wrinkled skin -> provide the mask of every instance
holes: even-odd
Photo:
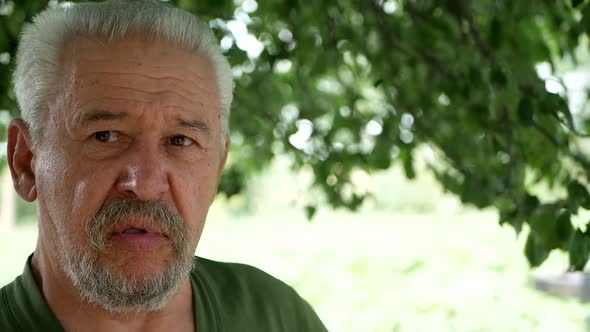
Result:
[[[190,249],[194,252],[202,232],[208,209],[214,197],[227,154],[228,143],[221,145],[219,97],[213,67],[202,57],[163,42],[147,42],[139,39],[106,41],[79,38],[68,43],[62,56],[61,71],[64,78],[75,77],[72,81],[64,79],[61,94],[48,104],[46,123],[42,138],[34,148],[26,126],[21,120],[12,121],[9,130],[9,162],[17,192],[27,201],[38,200],[40,233],[33,261],[34,271],[49,303],[58,316],[76,305],[76,291],[63,284],[64,277],[59,262],[59,253],[76,248],[83,251],[91,246],[86,231],[86,225],[106,201],[124,199],[135,199],[143,201],[160,201],[181,217],[185,223]],[[138,280],[165,269],[175,257],[171,245],[165,240],[148,252],[125,244],[109,246],[101,258],[103,264],[128,278]],[[186,281],[168,307],[190,301],[190,284]],[[142,322],[132,326],[139,328],[148,321],[156,329],[154,315],[145,316]],[[117,323],[130,325],[134,320],[127,319]],[[69,314],[74,327],[76,315]],[[119,325],[108,328],[123,328]]]

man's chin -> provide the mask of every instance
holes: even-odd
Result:
[[[171,262],[170,259],[164,259],[169,255],[160,255],[156,253],[149,254],[145,253],[138,254],[132,253],[126,253],[126,255],[118,254],[115,258],[105,257],[99,261],[101,266],[113,274],[130,281],[143,282],[141,281],[153,279],[159,275],[166,274],[172,267],[172,265],[182,263],[180,262]]]
[[[176,291],[188,275],[192,266],[192,257],[184,257],[184,255],[175,255],[174,259],[163,261],[160,253],[156,253],[152,256],[146,255],[138,255],[121,256],[118,251],[116,257],[110,257],[109,253],[113,248],[109,247],[103,255],[83,255],[75,257],[70,256],[67,260],[66,272],[75,287],[79,289],[82,298],[91,303],[97,304],[110,312],[151,311],[159,310]]]

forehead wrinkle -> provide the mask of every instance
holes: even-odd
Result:
[[[150,67],[156,70],[163,70],[167,73],[169,69],[178,69],[180,73],[189,73],[188,77],[194,77],[203,79],[203,75],[212,74],[217,80],[217,75],[210,60],[201,54],[188,49],[184,49],[175,44],[161,40],[155,43],[162,43],[177,51],[182,51],[186,54],[180,56],[184,59],[190,59],[191,64],[187,65],[180,65],[173,61],[169,64],[162,62],[170,59],[167,52],[168,48],[157,48],[151,47],[155,42],[149,42],[151,45],[136,52],[133,47],[128,48],[126,44],[133,43],[137,43],[141,44],[146,43],[146,40],[140,36],[134,37],[130,35],[125,40],[116,39],[107,41],[101,38],[80,35],[72,38],[65,44],[63,55],[68,57],[81,64],[95,63],[100,66],[102,64],[114,65],[115,63],[124,64],[123,68],[129,69],[128,63],[137,67]],[[114,62],[110,55],[113,51],[116,52],[120,49],[122,40],[125,44],[126,56],[118,58]],[[85,52],[76,52],[80,49],[85,49],[89,45],[91,47],[100,47],[100,51],[91,53]],[[194,70],[193,66],[204,62],[209,68],[203,72]],[[148,60],[141,61],[134,58],[135,57]],[[214,84],[213,89],[217,90],[217,84]]]
[[[142,96],[149,96],[142,101],[145,103],[154,103],[153,99],[155,96],[157,100],[163,99],[166,95],[177,96],[187,103],[192,104],[196,104],[203,107],[203,102],[186,96],[174,90],[167,89],[163,90],[158,89],[154,90],[142,89],[133,87],[111,84],[96,84],[95,87],[99,87],[105,85],[107,89],[110,88],[112,89],[125,90],[139,94],[138,98]],[[124,97],[120,99],[125,99]]]
[[[81,106],[96,104],[100,103],[96,101],[106,102],[110,101],[117,102],[122,102],[132,104],[131,108],[137,108],[137,104],[148,104],[152,106],[153,102],[148,100],[144,100],[127,97],[112,97],[102,96],[96,99],[90,100]],[[174,109],[182,111],[189,111],[193,109],[193,107],[188,107],[180,105],[167,104],[157,105],[157,109]],[[129,108],[126,106],[120,106],[117,108]],[[200,106],[203,106],[203,103],[199,103]]]
[[[159,80],[166,79],[182,81],[186,81],[191,84],[198,85],[198,81],[206,78],[201,73],[197,72],[185,66],[172,65],[170,66],[154,65],[142,63],[132,62],[124,66],[117,65],[115,70],[92,70],[95,68],[102,68],[108,65],[113,66],[113,63],[108,61],[88,61],[87,63],[91,64],[96,63],[88,70],[82,71],[86,74],[93,75],[105,75],[109,76],[114,75],[127,75],[140,76],[149,79]],[[151,67],[149,73],[140,73],[133,70],[134,68],[143,69],[147,67]],[[172,72],[176,72],[181,75],[176,76],[169,74]]]
[[[118,78],[121,75],[129,75],[142,76],[149,79],[153,79],[157,80],[168,79],[180,81],[187,81],[193,86],[211,93],[215,92],[217,88],[216,84],[210,86],[202,83],[205,82],[205,78],[202,73],[195,71],[189,66],[154,64],[136,61],[128,61],[121,59],[117,62],[124,64],[130,64],[123,66],[114,66],[117,67],[121,67],[121,70],[107,71],[109,70],[93,71],[84,71],[85,74],[94,74],[117,75]],[[87,60],[86,64],[90,64],[90,68],[100,68],[106,65],[113,65],[113,62],[108,60]],[[154,75],[132,72],[132,67],[143,68],[149,67],[151,73],[164,73],[161,75]],[[176,77],[168,74],[175,71],[183,74],[182,77]]]
[[[128,65],[131,65],[137,67],[150,67],[156,71],[161,71],[166,74],[162,76],[153,75],[154,78],[159,78],[167,76],[169,69],[180,69],[180,72],[189,74],[188,77],[203,78],[202,73],[195,71],[189,66],[182,66],[175,64],[169,65],[159,64],[155,64],[138,61],[121,59],[117,62],[127,65],[121,67],[125,69],[133,68]],[[100,67],[104,67],[104,65],[112,65],[114,61],[110,60],[97,60],[85,59],[86,63],[93,63]],[[119,74],[121,71],[114,71],[103,70],[99,71],[93,71],[98,73]],[[145,76],[152,77],[151,75],[147,75]]]
[[[87,71],[82,73],[83,79],[80,80],[78,88],[96,88],[96,86],[103,86],[126,89],[134,89],[139,92],[142,91],[152,93],[167,90],[175,92],[190,102],[195,101],[188,97],[205,93],[211,93],[211,89],[197,81],[193,78],[177,77],[169,75],[160,77],[156,76],[147,75],[140,73],[124,71],[102,72]],[[138,85],[143,88],[135,88]]]
[[[210,62],[201,55],[193,53],[189,50],[176,49],[173,44],[168,48],[166,44],[150,43],[140,40],[131,40],[132,46],[128,45],[129,41],[109,41],[99,45],[93,39],[77,38],[76,47],[68,47],[67,62],[77,66],[79,79],[75,94],[87,109],[105,109],[115,111],[129,111],[129,117],[134,118],[135,110],[150,110],[157,111],[177,109],[178,113],[167,111],[159,114],[172,117],[170,118],[176,126],[175,114],[182,113],[185,119],[190,119],[193,114],[204,118],[207,122],[211,134],[217,134],[213,127],[217,119],[217,112],[221,112],[217,79],[216,73]],[[173,89],[175,94],[159,96],[144,94],[146,90],[150,91],[154,89]],[[117,84],[108,90],[110,82]],[[140,87],[132,85],[135,80]],[[132,89],[139,88],[137,92]],[[106,85],[107,89],[102,88]]]
[[[161,84],[164,82],[168,82],[175,88],[184,88],[182,83],[188,83],[187,85],[193,86],[195,87],[211,89],[206,87],[200,87],[198,82],[195,78],[191,76],[185,77],[178,77],[170,75],[165,75],[159,76],[133,72],[115,71],[91,71],[84,73],[91,78],[98,79],[101,75],[108,76],[113,76],[120,80],[124,76],[138,77],[147,81],[151,80]],[[128,78],[128,80],[132,80],[134,78]],[[188,92],[190,90],[184,89]]]
[[[97,80],[101,79],[101,76],[114,77],[121,82],[122,81],[131,85],[137,82],[132,82],[138,78],[145,82],[152,82],[152,84],[160,86],[163,88],[182,89],[184,93],[190,94],[195,93],[185,87],[189,86],[206,90],[205,87],[200,86],[198,82],[193,79],[180,78],[172,76],[154,76],[137,73],[125,72],[118,71],[116,72],[90,72],[84,73],[88,76],[85,80],[90,82],[84,82],[83,86],[86,85],[91,86],[96,84]]]
[[[106,92],[98,87],[103,86],[117,93],[116,89],[127,89],[139,93],[161,93],[168,90],[171,94],[175,94],[186,102],[200,108],[205,107],[203,100],[210,100],[205,96],[215,93],[214,89],[203,82],[196,80],[192,77],[187,79],[184,77],[171,76],[171,75],[159,77],[140,73],[133,73],[117,71],[113,71],[103,76],[103,72],[87,71],[82,73],[83,78],[80,79],[77,87],[79,92],[86,92],[87,95],[93,95],[88,90],[96,89],[100,92]],[[215,100],[211,100],[215,103],[209,107],[219,108]],[[137,84],[141,88],[134,88]]]

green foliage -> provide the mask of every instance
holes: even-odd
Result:
[[[574,239],[571,243],[571,247],[569,248],[570,260],[570,266],[572,270],[582,270],[587,263],[590,257],[590,240],[587,234],[585,234],[580,231],[575,231]]]
[[[498,209],[501,223],[510,223],[518,232],[526,222],[532,229],[525,253],[533,265],[539,265],[554,248],[572,252],[572,268],[582,269],[586,239],[571,228],[570,216],[590,207],[587,189],[590,161],[579,147],[587,126],[579,129],[573,116],[565,98],[547,91],[534,66],[544,61],[554,68],[554,59],[573,58],[581,38],[587,35],[590,25],[590,7],[586,1],[480,1],[450,0],[440,1],[350,0],[330,1],[270,0],[259,1],[256,10],[248,14],[232,0],[198,1],[173,0],[172,4],[198,14],[210,22],[219,37],[234,37],[226,22],[236,17],[248,23],[248,30],[265,46],[259,55],[249,55],[235,44],[226,51],[236,73],[236,99],[231,119],[233,145],[229,172],[221,185],[221,191],[231,195],[241,190],[249,174],[264,169],[278,152],[293,156],[294,168],[309,167],[313,170],[315,186],[322,189],[329,204],[335,207],[359,208],[367,194],[355,187],[350,175],[358,168],[370,172],[386,169],[399,161],[409,179],[415,176],[414,158],[416,146],[430,145],[443,163],[429,167],[445,189],[478,208],[493,207]],[[14,4],[12,13],[0,17],[0,53],[7,52],[13,58],[21,25],[46,5],[46,1],[24,0]],[[8,83],[13,61],[0,65],[0,108],[16,113],[16,104]],[[557,201],[541,203],[530,191],[530,184],[547,183],[553,190],[566,189],[566,196]],[[311,127],[310,137],[295,140]],[[312,218],[316,208],[309,206],[306,213]]]

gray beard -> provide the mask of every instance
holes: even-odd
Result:
[[[181,284],[188,276],[193,266],[193,254],[188,239],[187,230],[180,216],[171,210],[162,202],[146,202],[134,200],[119,200],[107,202],[87,225],[86,232],[91,244],[90,249],[84,249],[66,242],[68,237],[62,237],[59,255],[63,269],[68,279],[78,289],[83,300],[98,305],[111,313],[150,312],[160,310],[176,292]],[[168,234],[173,248],[173,260],[164,270],[139,279],[126,277],[101,260],[103,253],[110,245],[110,230],[119,223],[130,217],[147,218],[153,220],[162,230]]]

